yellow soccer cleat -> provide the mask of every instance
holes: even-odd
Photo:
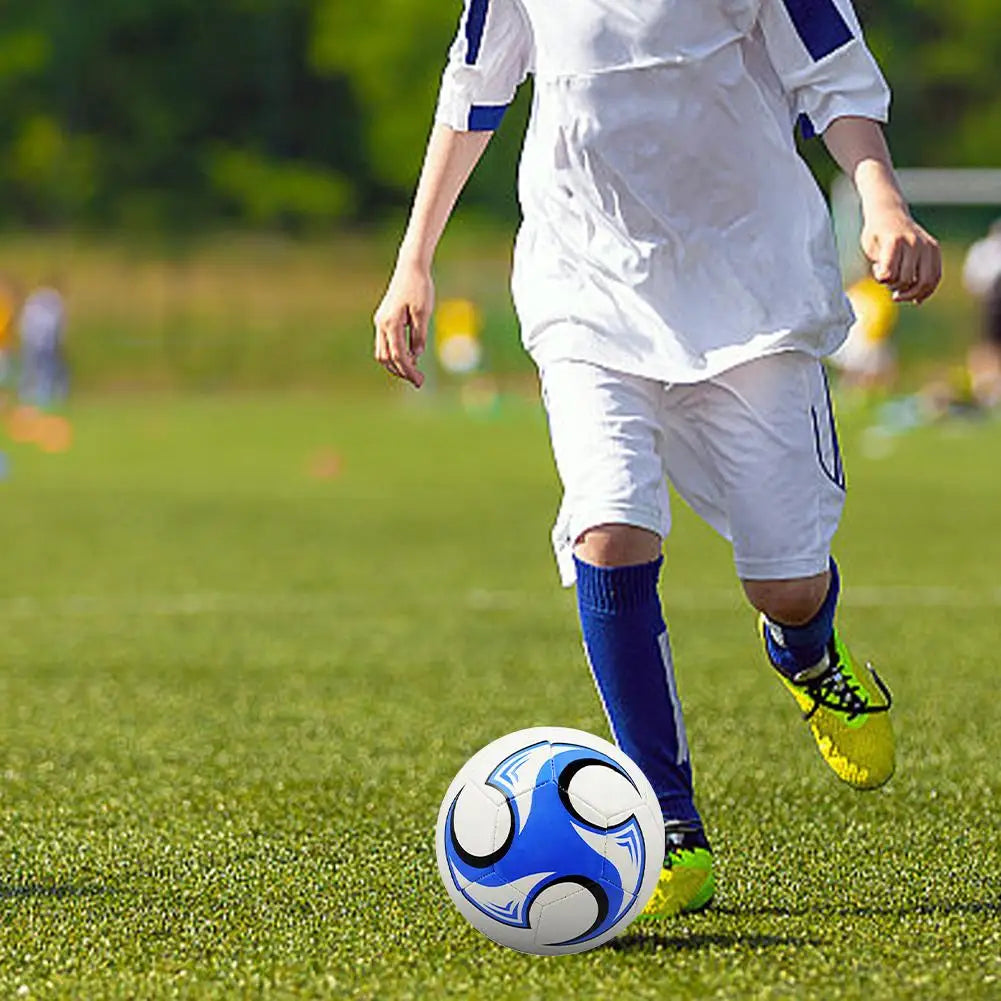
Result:
[[[666,830],[666,851],[664,865],[654,892],[639,918],[659,918],[700,911],[709,905],[714,893],[713,857],[710,846],[702,830],[674,829],[669,823]]]
[[[835,630],[829,645],[827,664],[815,675],[794,681],[776,669],[780,679],[796,701],[810,727],[822,757],[841,780],[859,790],[877,789],[891,779],[895,766],[895,741],[888,713],[892,703],[891,693],[870,665],[857,664]],[[763,615],[758,622],[762,640],[768,627]]]

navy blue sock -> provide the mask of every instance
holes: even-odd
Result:
[[[675,820],[702,825],[693,801],[692,773],[681,707],[676,688],[667,631],[661,612],[658,581],[662,558],[644,565],[610,568],[593,566],[576,559],[578,609],[588,660],[616,743],[637,763],[649,779],[657,795],[666,821]]]
[[[830,586],[822,606],[810,621],[800,626],[786,626],[766,618],[765,643],[770,660],[777,669],[791,679],[817,665],[824,659],[832,636],[834,619],[840,588],[840,580],[837,566],[832,557],[830,564]]]

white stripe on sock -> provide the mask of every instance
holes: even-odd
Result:
[[[669,695],[671,701],[678,745],[678,753],[676,761],[678,765],[690,760],[689,748],[681,704],[677,689],[673,666],[673,656],[671,650],[668,632],[666,630],[657,638],[661,653]]]

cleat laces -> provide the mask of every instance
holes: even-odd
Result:
[[[702,828],[696,824],[673,821],[665,824],[665,867],[670,868],[674,862],[682,862],[686,856],[698,849],[712,850]]]
[[[813,701],[813,706],[803,714],[804,720],[809,720],[821,707],[846,716],[849,723],[860,716],[887,712],[892,706],[892,695],[871,664],[867,666],[886,702],[880,706],[870,704],[864,691],[856,679],[843,672],[840,661],[834,660],[829,669],[816,678],[804,682],[802,686]]]

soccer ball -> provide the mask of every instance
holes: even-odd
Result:
[[[448,893],[460,912],[479,930],[498,943],[523,952],[547,955],[581,952],[599,946],[619,933],[637,916],[653,893],[663,863],[665,843],[662,813],[652,787],[637,765],[617,747],[589,733],[563,727],[539,727],[514,732],[493,742],[475,754],[457,774],[444,797],[437,822],[436,845],[439,870]]]

